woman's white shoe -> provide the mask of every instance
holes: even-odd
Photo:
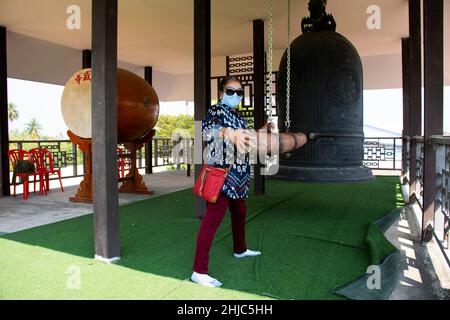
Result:
[[[207,286],[210,287],[218,287],[222,286],[222,283],[216,279],[209,276],[210,275],[204,274],[200,274],[196,272],[193,272],[191,279],[192,281],[201,285]]]
[[[234,253],[234,256],[237,258],[252,257],[261,255],[261,253],[260,251],[256,251],[248,250],[243,253],[240,254]]]

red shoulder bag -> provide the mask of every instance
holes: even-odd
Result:
[[[216,202],[223,187],[224,183],[230,169],[225,169],[211,166],[209,165],[205,165],[202,170],[198,178],[195,183],[194,188],[194,193],[209,202],[214,203]]]

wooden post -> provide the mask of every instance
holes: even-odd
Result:
[[[264,22],[261,20],[253,20],[253,49],[254,71],[254,118],[255,130],[262,128],[264,124],[265,118],[265,70],[264,59],[265,55],[264,34]],[[265,195],[265,176],[261,174],[262,165],[258,155],[257,162],[254,166],[254,191],[255,195]]]
[[[0,178],[0,196],[10,196],[9,159],[8,160],[9,141],[8,114],[7,75],[7,31],[5,27],[0,26]]]
[[[403,140],[402,147],[402,177],[409,179],[409,172],[410,168],[408,166],[408,144],[410,140],[411,136],[410,121],[410,78],[411,74],[410,57],[410,38],[402,38],[402,76],[403,98],[403,129],[402,136]]]
[[[84,69],[93,67],[92,66],[92,51],[88,49],[86,49],[82,51],[82,68]]]
[[[149,191],[142,177],[139,172],[138,168],[136,164],[138,150],[141,150],[147,142],[152,140],[155,134],[155,130],[153,129],[142,137],[130,143],[124,143],[126,150],[130,152],[119,156],[123,159],[128,159],[130,164],[129,173],[124,177],[119,179],[119,182],[123,182],[122,186],[120,187],[119,192],[124,193],[129,193],[145,195],[151,195],[155,192]]]
[[[86,49],[82,51],[82,69],[92,68],[92,51],[88,49]],[[86,174],[86,170],[88,165],[87,162],[86,155],[83,151],[83,174]]]
[[[118,170],[117,159],[117,34],[118,0],[94,0],[92,4],[92,120],[93,175],[94,195],[94,225],[95,253],[96,259],[110,263],[120,259],[119,223],[117,174]]]
[[[195,128],[195,179],[197,179],[203,166],[203,152],[205,145],[202,138],[201,126],[201,122],[206,115],[207,110],[210,106],[211,102],[211,0],[194,0],[194,106],[194,119],[196,123]],[[197,197],[197,217],[201,218],[205,215],[206,203],[202,198]]]
[[[443,135],[443,116],[444,58],[444,5],[443,0],[424,0],[424,108],[424,170],[423,193],[423,218],[422,223],[423,231],[425,231],[427,226],[434,223],[435,209],[435,199],[437,190],[436,177],[436,155],[435,146],[430,143],[432,135]],[[422,240],[424,240],[424,232],[422,234]]]
[[[421,0],[409,0],[409,16],[410,42],[410,67],[411,71],[410,78],[410,130],[411,136],[422,136],[422,72],[421,27]],[[411,144],[410,153],[410,197],[416,193],[416,187],[418,182],[416,177],[417,171],[417,159],[416,142],[413,140]],[[411,198],[411,202],[413,202],[415,198]]]
[[[93,203],[93,189],[92,166],[92,139],[84,139],[77,136],[69,130],[67,134],[75,148],[75,150],[77,145],[83,154],[84,168],[83,178],[77,191],[74,197],[70,197],[68,201],[72,202],[89,203]]]
[[[152,157],[152,140],[151,140],[145,144],[145,162],[146,166],[145,170],[146,174],[152,174],[153,172]],[[151,66],[146,66],[145,69],[145,79],[151,86],[153,77],[152,68]]]

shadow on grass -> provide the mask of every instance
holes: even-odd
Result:
[[[248,204],[247,242],[249,248],[263,250],[263,255],[255,259],[238,260],[232,257],[232,241],[229,214],[225,219],[218,231],[211,251],[210,272],[226,284],[223,288],[283,299],[340,299],[332,290],[359,277],[370,263],[370,253],[365,240],[368,224],[389,212],[399,204],[397,178],[379,177],[374,182],[357,184],[312,184],[272,180],[267,181],[267,195],[260,197],[250,196]],[[120,233],[122,258],[118,265],[143,272],[182,280],[188,278],[192,271],[196,237],[200,222],[195,216],[195,204],[191,189],[127,205],[120,208],[121,229]],[[92,214],[4,236],[3,238],[64,253],[89,259],[93,257],[93,237]]]

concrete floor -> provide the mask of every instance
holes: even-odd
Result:
[[[60,191],[58,181],[52,181],[50,187],[51,190],[47,196],[39,195],[39,193],[31,193],[28,201],[24,201],[21,194],[16,197],[0,198],[0,235],[19,231],[92,213],[93,211],[93,206],[88,204],[72,203],[68,201],[69,197],[74,196],[81,179],[68,179],[63,181],[65,192]],[[124,204],[138,201],[189,188],[193,186],[194,180],[193,176],[187,177],[186,171],[167,171],[163,172],[159,172],[149,175],[144,175],[144,180],[149,190],[154,191],[153,195],[147,196],[128,194],[119,194],[119,204]]]
[[[398,283],[391,295],[389,300],[446,300],[450,299],[450,270],[437,244],[434,240],[424,246],[421,241],[421,231],[420,220],[421,214],[419,206],[417,204],[406,206],[402,212],[400,217],[385,233],[386,238],[402,253],[401,266],[402,273]],[[409,198],[404,192],[404,199]]]

